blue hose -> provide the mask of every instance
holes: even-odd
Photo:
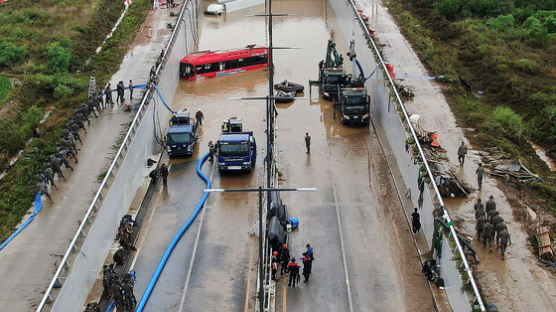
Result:
[[[182,227],[173,239],[163,256],[137,308],[135,312],[140,312],[144,309],[149,298],[164,268],[166,263],[178,242],[192,224],[203,207],[209,195],[210,194],[205,192],[201,200],[198,204],[195,210],[186,223]],[[203,156],[197,167],[197,173],[206,183],[208,189],[212,188],[212,183],[210,179],[202,172],[202,167],[205,162],[209,157],[210,153]]]
[[[0,251],[6,246],[18,235],[31,223],[40,212],[42,209],[41,192],[39,191],[35,197],[34,212],[23,225],[22,225],[11,235],[5,241],[0,244]]]
[[[110,305],[109,305],[105,311],[105,312],[109,312],[113,311],[113,310],[116,306],[116,302],[114,301],[112,301]]]
[[[372,77],[374,74],[376,70],[382,63],[380,62],[378,63],[368,77],[365,77],[363,69],[359,61],[355,58],[355,62],[358,68],[359,68],[360,74],[364,81]]]

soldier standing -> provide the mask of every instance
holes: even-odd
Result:
[[[130,102],[132,102],[133,94],[133,87],[132,80],[129,80],[129,84],[130,98]]]
[[[412,218],[412,230],[413,234],[417,234],[418,233],[421,226],[420,220],[420,216],[418,212],[416,211],[419,209],[415,208],[414,207],[414,211],[411,216]]]
[[[490,248],[490,246],[493,240],[494,232],[494,228],[493,224],[487,221],[484,226],[483,233],[483,245],[488,248]]]
[[[124,91],[125,89],[123,81],[119,81],[119,82],[117,85],[117,102],[119,102],[121,104],[125,103],[124,102]]]
[[[162,164],[160,170],[161,175],[163,179],[163,185],[166,186],[167,186],[167,178],[169,173],[168,168],[166,165],[167,164]]]
[[[480,240],[482,238],[482,234],[484,230],[484,227],[487,221],[487,219],[483,216],[479,216],[481,217],[477,218],[476,227],[477,232],[477,236]]]
[[[483,166],[482,163],[479,163],[478,167],[476,170],[477,179],[479,191],[483,190],[482,189],[482,185],[483,177],[485,171]]]
[[[105,97],[106,98],[105,103],[106,107],[109,104],[114,105],[114,103],[112,99],[112,94],[111,85],[109,82],[104,91]]]
[[[483,210],[484,212],[484,206],[481,199],[482,198],[478,198],[474,206],[474,209],[477,213],[477,210]]]
[[[310,147],[311,141],[311,137],[310,137],[308,132],[307,131],[305,137],[305,141],[307,152],[305,153],[310,153]]]
[[[463,140],[461,143],[461,144],[458,149],[458,160],[460,164],[460,166],[462,166],[464,165],[465,157],[467,153],[467,147],[464,142]]]
[[[199,108],[195,115],[195,117],[199,122],[199,123],[201,126],[204,118],[204,115],[202,111],[201,112],[201,108],[200,110]]]
[[[496,208],[496,204],[494,200],[492,194],[491,196],[490,194],[489,199],[486,203],[486,211],[487,213],[492,210],[495,210]]]
[[[481,217],[486,217],[485,212],[484,210],[477,210],[475,214],[476,219],[479,219]]]
[[[47,181],[55,188],[57,189],[57,187],[53,180],[54,176],[54,172],[50,166],[47,166],[44,172],[44,176],[46,180]]]
[[[502,256],[504,259],[505,252],[508,245],[508,244],[511,245],[511,241],[509,232],[507,230],[503,230],[499,235],[501,243],[500,247],[501,249]]]
[[[495,210],[490,210],[492,211],[489,211],[487,216],[489,220],[489,221],[493,221],[493,219],[497,217],[498,215],[499,217],[499,211]]]
[[[507,227],[504,222],[500,222],[502,223],[498,223],[495,227],[495,236],[496,244],[499,245],[500,243],[500,235],[502,231],[507,230]]]
[[[52,200],[51,196],[48,191],[47,188],[46,184],[44,182],[40,182],[37,184],[38,190],[40,193],[41,191],[41,195],[46,195],[52,204]]]

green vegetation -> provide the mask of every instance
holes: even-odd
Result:
[[[405,35],[411,42],[422,60],[433,75],[445,74],[445,94],[458,120],[467,126],[476,128],[472,138],[474,145],[479,147],[498,146],[523,161],[531,170],[544,176],[548,182],[542,186],[530,187],[554,204],[556,197],[556,181],[544,163],[537,159],[532,149],[527,142],[527,138],[544,147],[550,157],[556,160],[556,66],[556,1],[552,0],[419,0],[413,1],[391,0],[388,5]],[[460,78],[471,86],[471,90],[466,90]]]
[[[63,128],[73,109],[85,100],[90,76],[94,76],[101,86],[118,69],[126,50],[148,13],[151,3],[147,0],[135,0],[113,36],[106,42],[101,53],[96,54],[95,50],[102,42],[117,20],[123,8],[123,1],[99,0],[56,0],[30,1],[8,1],[0,6],[0,109],[8,98],[16,104],[0,116],[0,172],[7,169],[9,159],[13,157],[24,147],[23,152],[14,166],[8,169],[7,174],[0,182],[0,242],[10,235],[33,202],[36,190],[36,175],[54,148]],[[33,138],[33,129],[38,126],[46,111],[51,111],[49,118],[40,128],[41,137]],[[13,87],[9,80],[15,81]]]

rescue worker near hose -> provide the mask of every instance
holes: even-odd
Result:
[[[160,170],[161,175],[163,179],[163,185],[166,186],[167,186],[167,178],[169,173],[168,168],[166,165],[167,164],[162,164]]]
[[[110,103],[113,107],[114,103],[112,99],[112,94],[111,85],[109,82],[104,91],[105,97],[105,104],[106,106]]]
[[[300,279],[299,270],[299,264],[295,262],[295,258],[292,258],[290,263],[288,264],[287,268],[289,273],[288,286],[293,287],[295,287],[296,282],[298,283]]]
[[[209,152],[209,161],[213,162],[212,161],[214,160],[215,148],[215,147],[212,141],[210,141],[208,142]]]
[[[48,191],[45,183],[41,181],[37,184],[38,190],[40,193],[41,191],[41,195],[46,195],[48,199],[49,199],[51,203],[53,202],[51,196]]]
[[[129,84],[130,98],[130,102],[132,101],[133,95],[133,87],[132,80],[129,80]]]
[[[124,93],[125,87],[123,81],[119,81],[119,82],[117,85],[117,102],[119,102],[121,104],[125,103],[124,102]]]
[[[477,179],[479,191],[483,190],[482,189],[482,185],[483,177],[485,170],[482,164],[483,163],[479,163],[478,167],[476,170]]]
[[[461,144],[458,149],[458,160],[460,164],[460,166],[462,166],[464,165],[465,157],[467,153],[467,147],[464,142],[463,140],[461,143]]]

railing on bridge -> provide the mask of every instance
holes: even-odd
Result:
[[[380,63],[387,81],[388,80],[387,93],[380,89],[385,87],[383,78],[376,74],[371,87],[375,92],[371,92],[374,102],[376,115],[374,122],[379,122],[384,129],[391,147],[396,157],[398,166],[402,174],[412,201],[418,206],[417,178],[420,164],[410,164],[413,156],[404,151],[404,146],[407,138],[413,138],[418,150],[418,157],[423,160],[422,165],[426,168],[426,173],[431,182],[432,195],[429,188],[424,189],[425,196],[422,210],[431,214],[423,216],[423,229],[430,244],[432,240],[432,231],[434,231],[434,220],[433,211],[441,208],[442,215],[448,224],[453,224],[436,184],[425,154],[417,138],[415,130],[411,123],[407,112],[384,60],[373,38],[371,31],[361,17],[353,0],[348,0],[347,2],[363,31],[363,35],[369,44],[373,53],[374,60],[367,60],[370,69]],[[475,298],[473,302],[477,304],[481,311],[486,311],[478,288],[469,264],[453,225],[449,225],[450,236],[444,239],[442,246],[443,255],[441,259],[442,275],[448,277],[446,292],[454,311],[469,311],[473,309],[472,304],[461,288],[465,288],[458,269],[457,258],[461,261],[461,269],[467,274],[467,281]],[[394,112],[391,111],[392,103],[391,93],[394,95]],[[344,5],[334,1],[330,1],[331,5]],[[357,47],[361,51],[368,47]],[[416,191],[411,194],[412,185]],[[357,53],[358,57],[364,54]],[[354,28],[352,34],[356,34]],[[460,285],[452,285],[453,282]]]
[[[115,178],[127,155],[130,148],[143,121],[150,102],[156,95],[151,88],[147,88],[144,93],[138,110],[114,158],[91,203],[83,218],[80,222],[76,232],[71,241],[56,270],[52,279],[43,297],[36,310],[38,312],[43,310],[47,304],[54,301],[53,294],[53,289],[63,287],[63,279],[68,278],[69,274],[65,276],[63,274],[67,272],[71,269],[70,257],[75,254],[81,251],[89,230],[95,219],[100,208],[105,205],[103,192],[106,194],[110,189]],[[175,26],[156,71],[156,77],[160,77],[168,60],[181,28],[182,22],[186,22],[185,18],[188,17],[189,21],[193,21],[191,29],[193,39],[196,43],[196,30],[198,6],[198,0],[187,0],[184,3]],[[188,41],[186,31],[185,50],[188,51],[187,43]],[[65,307],[67,309],[75,311],[76,307]],[[134,193],[137,190],[128,190]],[[105,243],[110,244],[107,240]]]

